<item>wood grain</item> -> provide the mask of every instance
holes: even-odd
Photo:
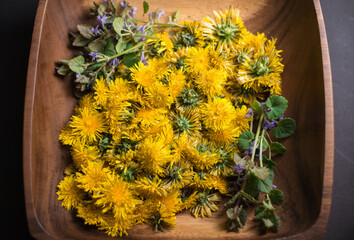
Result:
[[[140,225],[130,230],[127,239],[271,239],[277,238],[304,239],[317,239],[323,236],[326,230],[330,211],[333,175],[334,141],[334,126],[332,84],[327,40],[319,0],[266,0],[164,1],[150,0],[151,9],[157,8],[166,10],[166,15],[173,13],[176,9],[181,9],[181,19],[200,19],[207,14],[212,14],[212,10],[223,10],[231,6],[238,8],[247,28],[254,33],[263,32],[269,37],[278,38],[277,47],[283,50],[284,65],[283,84],[284,94],[290,102],[287,114],[297,121],[297,130],[295,135],[285,141],[288,151],[279,161],[279,166],[276,170],[275,184],[285,192],[286,197],[281,214],[282,225],[278,234],[259,235],[250,218],[245,228],[238,233],[228,232],[223,229],[225,218],[221,210],[208,219],[195,219],[187,212],[179,214],[177,218],[177,227],[164,233],[155,233],[147,226]],[[76,24],[92,21],[87,18],[92,1],[86,0],[40,0],[33,35],[28,71],[24,115],[23,152],[23,163],[27,218],[31,234],[38,239],[110,239],[105,234],[85,225],[72,213],[61,207],[56,195],[56,186],[63,177],[63,171],[70,161],[69,151],[59,143],[58,138],[61,129],[69,119],[76,101],[72,96],[69,80],[64,80],[57,77],[54,72],[55,62],[59,59],[68,59],[77,53],[70,46],[67,32],[75,30]],[[142,1],[132,1],[132,4],[140,7]]]

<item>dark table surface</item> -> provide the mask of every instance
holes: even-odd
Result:
[[[11,1],[1,1],[0,28],[0,47],[1,69],[0,82],[2,110],[1,125],[2,156],[0,161],[1,171],[0,193],[1,203],[0,207],[1,225],[0,239],[32,239],[28,231],[25,210],[23,190],[22,163],[22,136],[23,110],[27,68],[31,38],[38,0],[15,0]],[[323,239],[354,239],[354,189],[353,185],[354,179],[354,79],[354,32],[354,0],[321,0],[321,4],[325,21],[331,60],[333,82],[335,123],[335,159],[333,193],[331,213],[327,233]]]

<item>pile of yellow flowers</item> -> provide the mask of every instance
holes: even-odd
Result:
[[[62,131],[59,138],[62,143],[70,146],[73,163],[65,171],[66,175],[59,185],[57,195],[66,209],[76,209],[78,217],[83,218],[86,224],[95,225],[112,236],[126,234],[134,225],[148,223],[158,230],[174,226],[177,213],[187,208],[194,216],[208,217],[219,208],[215,205],[221,200],[221,195],[228,195],[228,177],[233,175],[234,155],[240,152],[237,145],[240,134],[249,130],[252,116],[247,114],[250,106],[255,99],[264,100],[269,96],[281,93],[280,74],[283,70],[279,50],[275,48],[276,39],[268,40],[264,34],[252,34],[245,28],[237,10],[231,8],[224,12],[215,12],[215,17],[207,17],[200,21],[181,21],[180,26],[157,34],[146,41],[147,50],[145,55],[148,59],[128,68],[122,61],[113,75],[115,80],[109,80],[102,76],[94,82],[93,91],[83,96],[74,110],[74,114]]]

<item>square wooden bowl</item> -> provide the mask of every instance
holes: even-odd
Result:
[[[288,150],[280,160],[275,172],[275,184],[285,192],[286,199],[282,205],[283,210],[280,214],[282,225],[279,232],[259,235],[250,215],[245,228],[238,233],[228,232],[224,229],[225,217],[221,210],[209,218],[195,219],[187,211],[178,215],[176,227],[163,233],[156,233],[147,225],[138,225],[128,232],[130,239],[267,239],[271,238],[304,239],[314,239],[322,237],[326,230],[330,211],[332,187],[334,148],[334,133],[332,87],[331,74],[326,35],[319,0],[224,0],[202,1],[181,0],[170,1],[149,0],[151,9],[164,9],[169,16],[179,9],[181,13],[180,19],[201,20],[203,16],[212,15],[212,10],[225,10],[232,6],[238,8],[247,28],[254,33],[263,32],[269,37],[277,38],[277,48],[283,50],[282,56],[286,71],[282,74],[284,95],[290,101],[287,115],[296,119],[297,127],[295,135],[284,142]],[[55,63],[60,59],[69,59],[78,53],[70,46],[68,32],[75,30],[77,24],[93,21],[88,18],[89,9],[93,4],[91,0],[40,0],[33,35],[27,80],[23,142],[23,160],[27,218],[31,234],[37,239],[110,239],[106,234],[86,225],[70,211],[65,210],[57,199],[56,186],[63,178],[63,170],[71,162],[68,150],[60,144],[58,137],[62,127],[68,122],[76,102],[72,94],[69,79],[59,79],[55,73]],[[134,1],[130,4],[138,7],[141,15],[142,1]]]

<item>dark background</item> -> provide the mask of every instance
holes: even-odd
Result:
[[[1,205],[0,214],[1,218],[0,233],[0,239],[32,239],[28,231],[25,211],[22,166],[22,135],[23,113],[27,68],[34,21],[38,0],[2,0],[0,7],[0,44],[1,72],[0,76],[1,116],[0,135],[2,149],[0,160],[0,191]],[[335,123],[335,160],[333,193],[331,214],[325,240],[334,239],[354,239],[354,187],[354,103],[354,0],[321,0],[321,4],[325,21],[331,60],[333,82]]]

